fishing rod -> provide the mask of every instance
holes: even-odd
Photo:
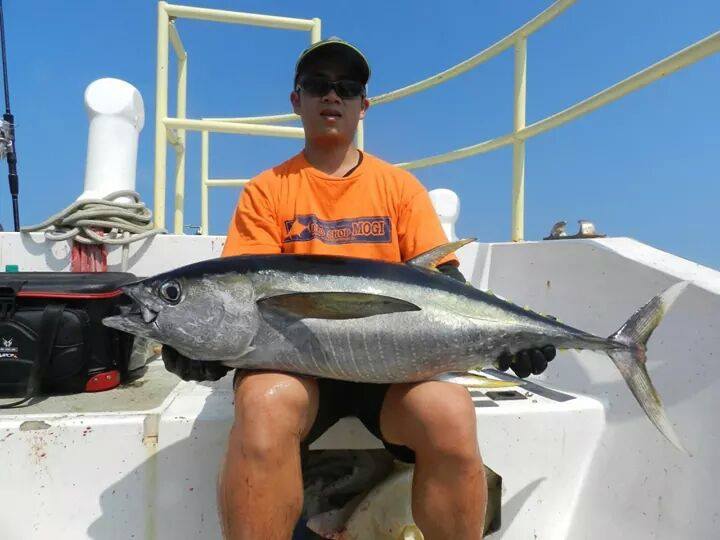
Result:
[[[2,59],[5,105],[5,111],[0,129],[0,159],[5,156],[7,159],[9,172],[8,176],[13,209],[14,229],[17,233],[20,229],[18,201],[19,183],[17,171],[17,162],[14,127],[14,118],[10,109],[10,102],[7,67],[3,5],[2,0],[0,0],[0,43]],[[0,224],[0,231],[2,227]]]

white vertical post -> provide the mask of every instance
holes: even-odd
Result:
[[[111,78],[103,78],[92,82],[84,91],[84,101],[89,120],[87,146],[87,156],[85,172],[84,190],[78,200],[101,198],[119,190],[135,190],[136,182],[136,171],[139,134],[143,128],[145,119],[144,106],[141,94],[134,86],[122,80]],[[132,202],[132,198],[122,197],[118,202]]]
[[[167,155],[167,134],[163,119],[167,116],[168,78],[169,17],[166,11],[166,2],[160,1],[158,5],[158,27],[156,84],[155,153],[155,164],[154,171],[155,175],[154,192],[154,222],[156,227],[163,228],[165,224],[166,159]]]
[[[511,237],[512,241],[522,241],[524,236],[524,193],[525,171],[525,141],[515,139],[513,147],[513,178],[512,201],[512,226]],[[516,133],[525,127],[526,117],[526,72],[527,38],[523,36],[518,39],[515,44],[514,85],[514,123],[513,132]]]
[[[201,132],[201,230],[200,232],[203,236],[209,234],[209,218],[208,214],[209,210],[208,192],[209,166],[209,132],[205,130]]]
[[[355,136],[355,140],[356,146],[359,150],[364,150],[365,133],[364,132],[364,119],[361,119],[358,124]],[[367,91],[367,85],[366,87],[366,93]]]
[[[313,44],[321,40],[321,19],[317,18],[312,18],[313,24],[310,32],[311,44]]]
[[[359,150],[364,150],[365,133],[364,132],[364,119],[361,119],[358,124],[356,135],[356,145]]]
[[[174,234],[183,234],[184,222],[184,203],[185,181],[185,163],[187,150],[186,139],[186,129],[177,129],[176,167],[175,172],[175,193],[174,216]],[[186,118],[187,82],[187,53],[183,57],[178,59],[177,102],[177,118]]]

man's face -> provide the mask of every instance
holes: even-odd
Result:
[[[317,143],[330,145],[348,143],[353,140],[359,120],[364,119],[369,102],[364,95],[353,97],[340,97],[335,88],[331,88],[323,95],[316,96],[302,88],[302,83],[307,77],[316,78],[334,82],[352,80],[354,78],[342,64],[332,59],[324,59],[306,67],[299,77],[300,89],[292,92],[291,97],[294,112],[301,117],[305,132],[306,139]]]

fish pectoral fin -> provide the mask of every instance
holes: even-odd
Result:
[[[365,293],[335,292],[312,292],[308,293],[295,293],[283,294],[262,299],[256,301],[261,313],[279,313],[299,318],[338,319],[350,319],[367,317],[375,315],[409,311],[419,311],[421,308],[414,304],[403,300],[387,296]]]
[[[474,238],[469,238],[443,244],[425,252],[405,262],[407,264],[432,270],[436,270],[436,267],[439,261],[465,245],[477,240]]]

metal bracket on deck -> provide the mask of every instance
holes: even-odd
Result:
[[[143,427],[143,439],[142,441],[145,446],[153,448],[157,447],[159,434],[159,426],[160,414],[149,414],[144,418]]]
[[[567,235],[565,228],[568,222],[564,221],[560,221],[556,223],[553,226],[549,235],[542,240],[574,239],[589,238],[603,238],[607,236],[597,232],[595,226],[591,221],[585,220],[578,220],[579,228],[578,232],[574,235]]]

